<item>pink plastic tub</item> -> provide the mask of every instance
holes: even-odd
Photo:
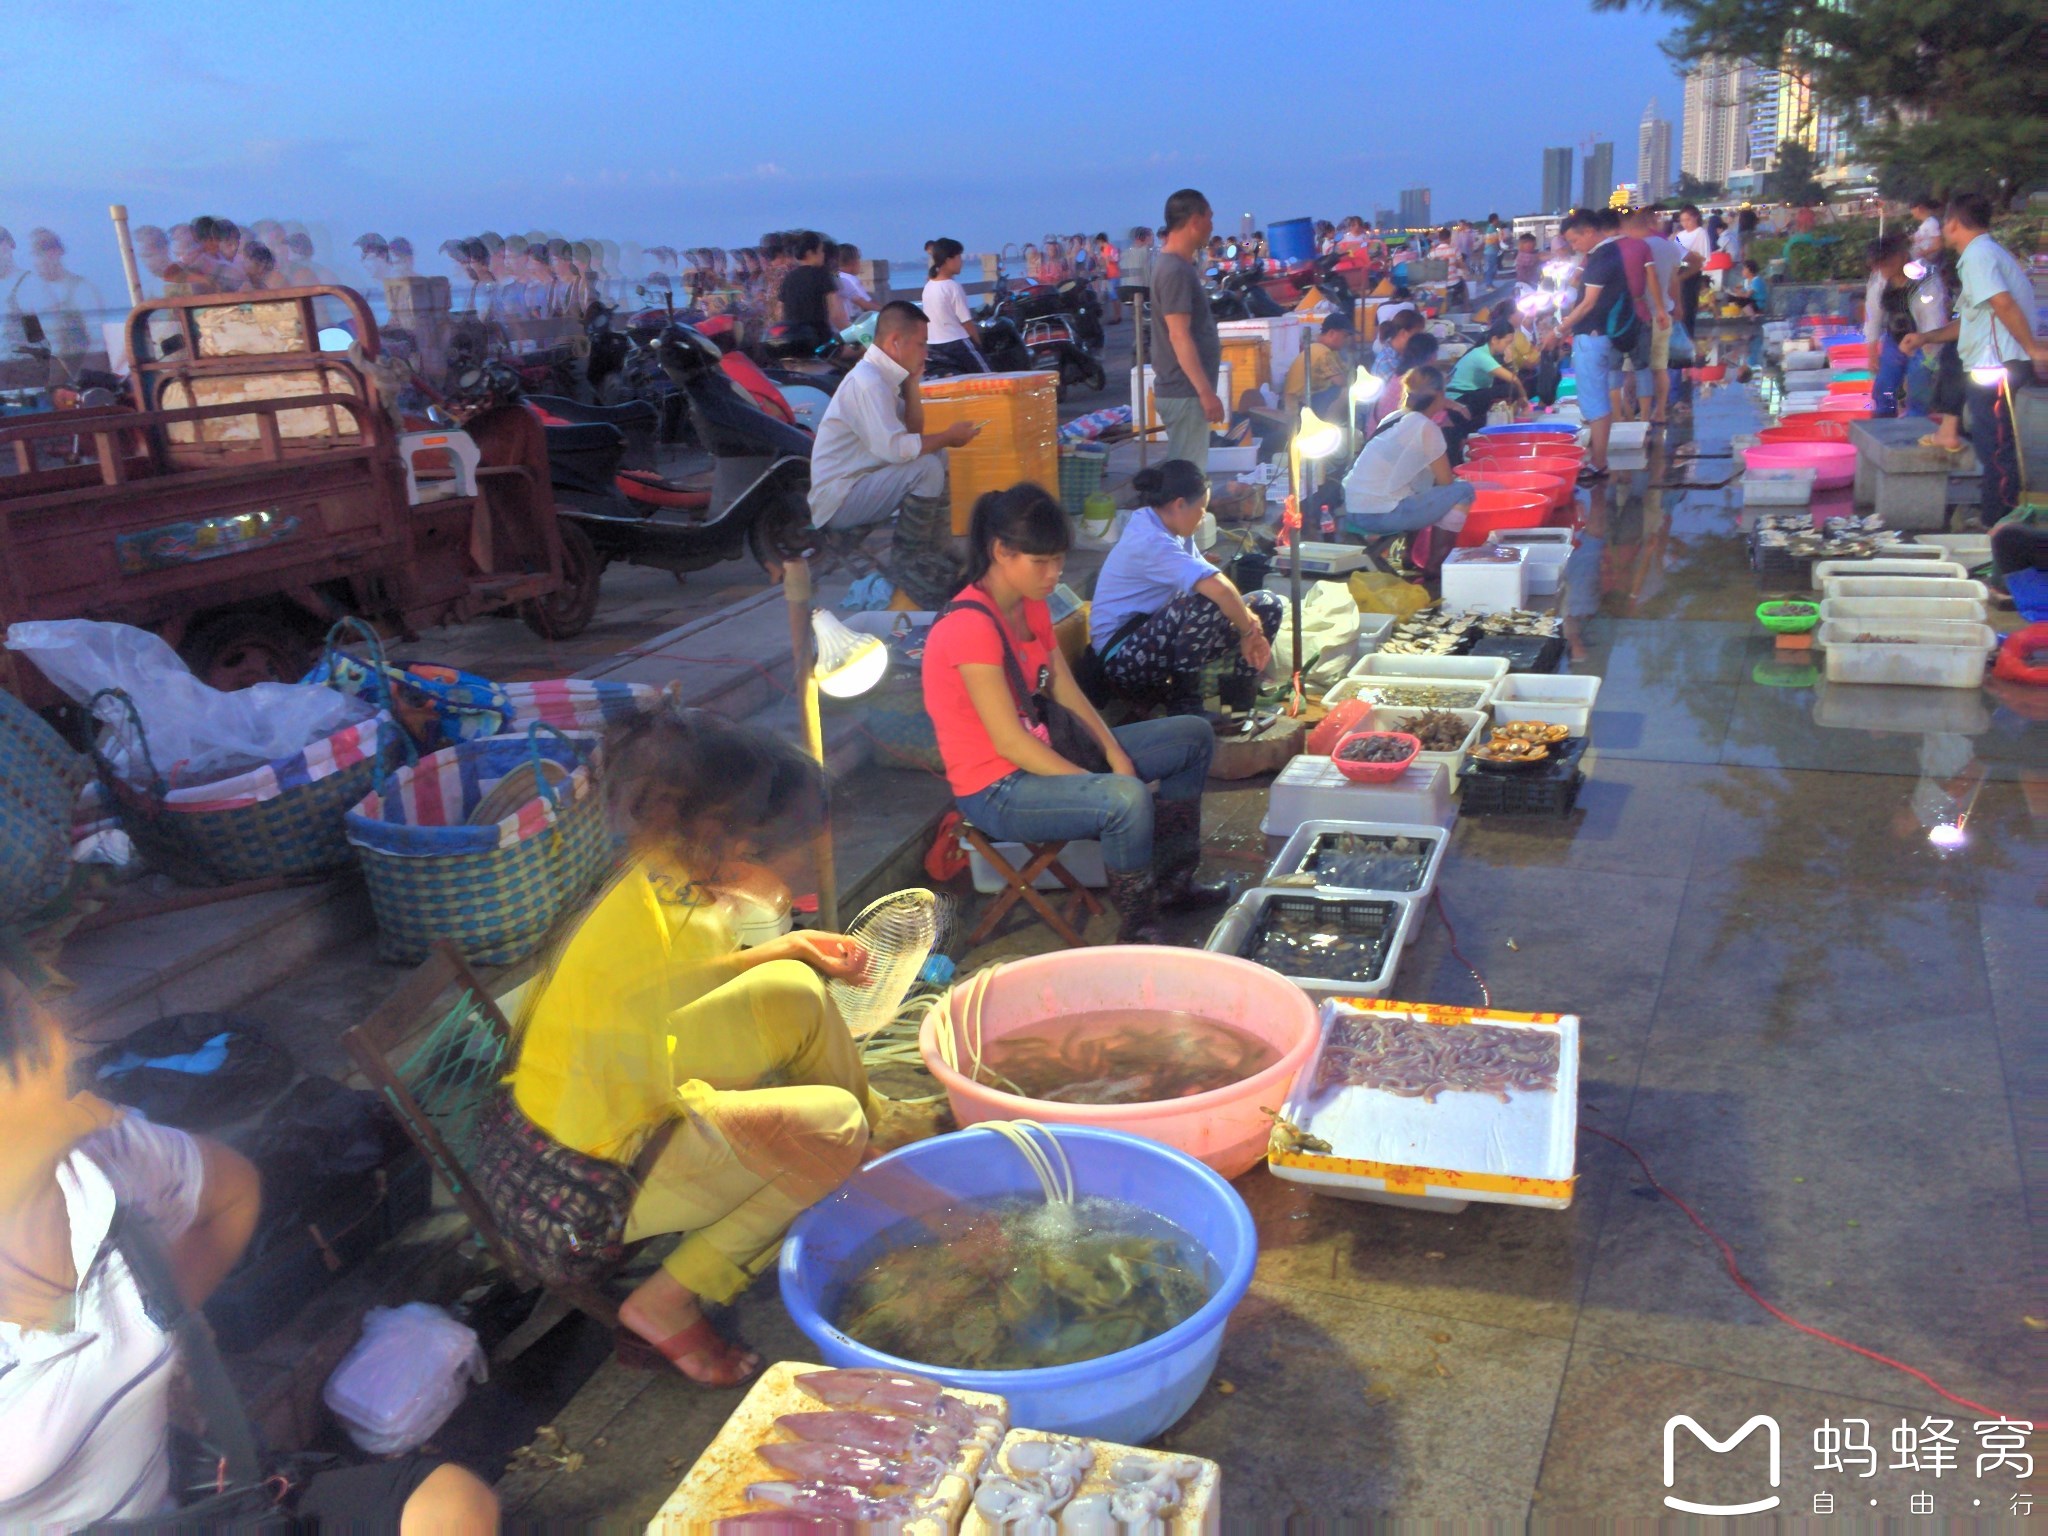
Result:
[[[1853,481],[1857,457],[1857,448],[1848,442],[1816,441],[1760,443],[1747,450],[1745,464],[1748,469],[1812,468],[1815,472],[1815,488],[1836,488],[1850,485]]]
[[[1032,1119],[1051,1124],[1091,1125],[1146,1137],[1185,1151],[1229,1179],[1250,1170],[1264,1155],[1271,1123],[1261,1108],[1277,1107],[1318,1043],[1319,1017],[1315,1003],[1289,980],[1244,959],[1206,951],[1164,946],[1108,946],[1035,956],[1003,965],[987,984],[978,1008],[982,1043],[1057,1018],[1114,1009],[1170,1009],[1212,1018],[1259,1036],[1280,1050],[1280,1060],[1249,1079],[1206,1093],[1160,1103],[1104,1106],[1068,1104],[1019,1097],[970,1080],[941,1061],[938,1049],[938,1010],[928,1016],[918,1039],[923,1062],[946,1090],[954,1115],[962,1126],[998,1119]],[[968,1063],[969,993],[977,978],[970,978],[952,990],[950,1009],[959,1062]]]

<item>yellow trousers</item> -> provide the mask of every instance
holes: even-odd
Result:
[[[784,959],[753,968],[672,1014],[676,1075],[705,1082],[714,1092],[690,1103],[649,1172],[630,1211],[625,1236],[629,1242],[664,1233],[686,1233],[663,1265],[678,1282],[708,1301],[729,1302],[775,1259],[783,1233],[798,1214],[842,1183],[860,1164],[875,1110],[857,1048],[815,971],[801,962]]]

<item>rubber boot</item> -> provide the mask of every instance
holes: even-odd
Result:
[[[1158,906],[1165,911],[1188,911],[1214,907],[1228,902],[1236,894],[1229,882],[1201,883],[1195,879],[1201,855],[1201,801],[1166,801],[1154,797],[1154,859]]]
[[[1256,707],[1258,691],[1258,676],[1254,673],[1235,670],[1221,678],[1218,686],[1219,704],[1225,710],[1237,713],[1249,713]]]
[[[947,497],[905,496],[896,513],[889,556],[883,563],[883,572],[921,608],[935,610],[944,606],[960,588],[962,571],[952,552],[951,502]]]
[[[1123,944],[1164,944],[1166,940],[1158,918],[1156,879],[1153,870],[1141,871],[1107,871],[1109,898],[1122,919],[1116,942]]]
[[[1199,670],[1173,672],[1167,685],[1165,711],[1168,716],[1202,716],[1207,713],[1204,701],[1202,674]]]

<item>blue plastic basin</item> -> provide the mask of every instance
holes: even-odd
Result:
[[[1501,435],[1531,433],[1554,433],[1573,435],[1578,429],[1573,425],[1561,423],[1511,423],[1488,426],[1480,429],[1481,435]]]
[[[1051,1127],[1072,1165],[1076,1194],[1123,1200],[1175,1223],[1208,1252],[1213,1286],[1209,1302],[1180,1325],[1127,1351],[1071,1365],[1026,1371],[957,1371],[872,1351],[836,1329],[828,1319],[861,1251],[879,1234],[902,1221],[963,1201],[1041,1195],[1037,1180],[1020,1154],[993,1133],[968,1130],[908,1146],[877,1160],[796,1221],[784,1242],[778,1267],[782,1299],[790,1316],[830,1366],[909,1369],[963,1389],[998,1394],[1010,1400],[1012,1425],[1140,1445],[1166,1430],[1193,1405],[1216,1367],[1227,1319],[1248,1288],[1257,1258],[1256,1230],[1244,1201],[1223,1178],[1183,1152],[1142,1138],[1088,1127]]]

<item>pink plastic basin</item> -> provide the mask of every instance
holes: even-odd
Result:
[[[1853,444],[1816,440],[1801,442],[1761,443],[1747,450],[1745,463],[1748,469],[1768,469],[1809,467],[1815,470],[1815,488],[1848,487],[1853,481],[1858,449]]]
[[[1457,477],[1484,487],[1545,497],[1555,507],[1571,497],[1575,477],[1501,467],[1492,460],[1463,464],[1454,472]]]
[[[1282,1053],[1274,1065],[1233,1085],[1178,1100],[1132,1105],[1078,1105],[1023,1098],[970,1080],[941,1061],[937,1046],[938,1012],[928,1015],[918,1039],[923,1062],[944,1088],[961,1126],[992,1120],[1027,1118],[1050,1124],[1088,1125],[1143,1136],[1178,1148],[1229,1178],[1248,1172],[1264,1155],[1271,1124],[1261,1107],[1277,1107],[1315,1048],[1320,1030],[1317,1008],[1299,988],[1270,970],[1233,956],[1170,946],[1105,946],[1036,956],[1004,964],[985,987],[979,1017],[982,1044],[1052,1020],[1107,1010],[1148,1009],[1180,1011],[1223,1022],[1263,1039]],[[966,1012],[971,979],[954,987],[950,1005],[959,1062],[970,1063]]]
[[[1582,461],[1585,451],[1584,447],[1573,440],[1560,438],[1557,434],[1531,434],[1521,437],[1489,437],[1473,436],[1466,441],[1467,462],[1496,458],[1565,458]]]

